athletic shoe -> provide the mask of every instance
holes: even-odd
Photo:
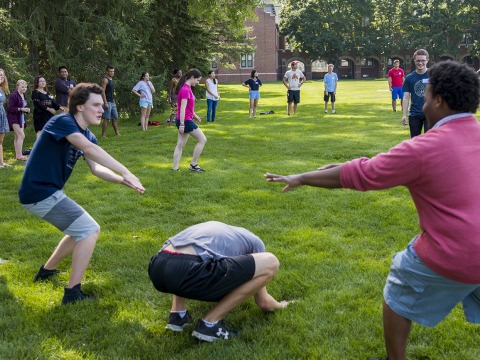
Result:
[[[44,268],[43,264],[34,278],[34,282],[40,281],[41,280],[45,280],[59,273],[59,270],[55,269],[49,270]]]
[[[64,288],[64,295],[62,300],[62,304],[66,305],[67,304],[75,303],[76,301],[87,300],[94,300],[95,298],[94,296],[86,294],[81,290],[81,285],[80,283],[71,288]]]
[[[201,173],[205,172],[205,170],[199,167],[197,163],[197,165],[194,165],[190,164],[189,170],[192,171],[198,172]]]
[[[334,110],[332,110],[332,114],[335,114],[337,112]]]
[[[212,342],[216,341],[220,339],[228,340],[230,337],[238,335],[238,331],[228,324],[223,320],[218,321],[217,324],[210,328],[205,325],[204,321],[200,319],[197,323],[192,335],[198,339],[203,341]]]
[[[193,323],[194,319],[188,310],[183,318],[177,313],[170,313],[169,317],[168,322],[165,328],[176,332],[181,332],[185,329],[184,328]]]
[[[328,110],[325,110],[325,114],[329,113],[328,112]]]

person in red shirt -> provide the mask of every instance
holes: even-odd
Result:
[[[393,63],[394,67],[388,71],[388,79],[389,89],[392,95],[392,108],[395,113],[396,109],[396,101],[398,97],[401,102],[401,107],[403,104],[403,96],[404,96],[402,88],[405,77],[403,69],[399,67],[400,62],[397,58]]]

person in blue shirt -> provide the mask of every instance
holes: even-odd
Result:
[[[405,127],[406,123],[407,113],[409,109],[409,105],[411,102],[408,118],[408,122],[410,130],[411,139],[412,138],[421,134],[423,127],[424,132],[427,132],[429,128],[427,120],[423,111],[425,89],[428,82],[428,71],[427,64],[429,59],[429,55],[427,51],[423,49],[418,49],[413,56],[416,70],[408,75],[406,77],[403,86],[404,98],[402,106],[403,114],[402,119],[402,123]]]
[[[250,104],[249,111],[249,118],[256,118],[256,114],[258,102],[260,95],[259,89],[262,85],[262,81],[258,78],[258,74],[257,70],[253,69],[251,73],[251,77],[244,82],[242,86],[250,88],[249,93]]]
[[[325,109],[325,113],[328,113],[328,102],[330,98],[332,110],[332,114],[336,114],[335,108],[336,94],[338,78],[337,74],[333,72],[334,66],[333,64],[328,64],[328,71],[324,77],[324,97]]]
[[[141,182],[128,169],[97,145],[97,139],[87,126],[100,124],[103,111],[103,90],[98,84],[80,83],[69,94],[69,113],[55,116],[45,125],[30,154],[21,183],[19,191],[20,202],[27,210],[52,224],[65,234],[48,260],[34,277],[34,281],[47,279],[60,272],[55,268],[66,255],[72,254],[72,268],[68,285],[64,290],[62,303],[66,304],[91,298],[81,290],[81,282],[94,250],[100,231],[100,226],[82,207],[65,195],[63,189],[71,174],[78,159],[83,156],[91,171],[94,175],[104,180],[129,186],[140,193],[145,192]]]

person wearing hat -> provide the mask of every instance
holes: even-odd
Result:
[[[293,114],[295,114],[297,110],[297,104],[300,103],[300,88],[305,80],[303,72],[297,69],[298,63],[294,61],[290,63],[291,69],[286,72],[284,76],[283,81],[284,86],[288,89],[287,94],[287,104],[288,102],[287,111],[287,115],[290,115],[292,112],[292,103],[293,105]]]

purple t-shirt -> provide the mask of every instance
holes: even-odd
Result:
[[[179,91],[177,97],[177,113],[176,118],[180,120],[180,115],[181,105],[182,99],[188,99],[186,108],[185,113],[185,121],[192,120],[193,120],[194,109],[195,101],[195,97],[192,91],[190,86],[188,84],[184,84],[180,90]]]

